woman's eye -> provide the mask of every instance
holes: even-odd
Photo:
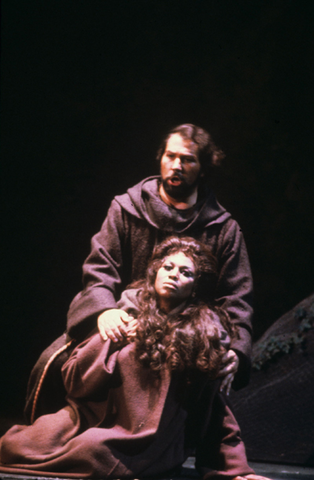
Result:
[[[164,265],[163,268],[167,271],[169,271],[173,268],[169,265]]]
[[[185,277],[189,278],[193,277],[193,273],[190,271],[186,271],[188,270],[182,272]]]

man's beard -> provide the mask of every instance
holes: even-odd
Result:
[[[162,179],[162,184],[165,192],[172,198],[179,201],[183,201],[188,198],[192,194],[193,194],[199,183],[200,179],[200,174],[192,184],[187,184],[185,179],[179,172],[171,177],[167,177],[166,179]],[[172,185],[166,181],[173,177],[177,177],[182,182],[178,185]]]

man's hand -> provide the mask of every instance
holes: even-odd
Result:
[[[120,309],[110,309],[100,314],[97,321],[99,332],[103,340],[111,339],[114,342],[122,341],[126,338],[129,338],[135,335],[137,323],[137,321],[125,311]]]
[[[228,350],[222,358],[222,367],[218,374],[218,377],[224,377],[221,384],[220,391],[225,391],[227,395],[229,395],[234,376],[238,369],[239,365],[239,359],[236,353],[232,350]]]

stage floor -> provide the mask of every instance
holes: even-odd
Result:
[[[314,468],[308,468],[300,466],[282,465],[277,464],[261,463],[249,462],[250,466],[255,470],[256,474],[264,476],[272,480],[314,480]],[[191,456],[185,463],[180,476],[173,477],[173,480],[191,480],[200,478],[194,468],[194,460]],[[0,474],[0,480],[51,480],[53,477],[44,477],[9,474]],[[61,477],[54,477],[54,480],[68,480]],[[170,480],[165,478],[160,480]],[[145,480],[150,480],[146,478]]]

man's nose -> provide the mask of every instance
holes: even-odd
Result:
[[[172,165],[173,170],[182,170],[182,163],[180,157],[176,157],[174,160],[173,164]]]

